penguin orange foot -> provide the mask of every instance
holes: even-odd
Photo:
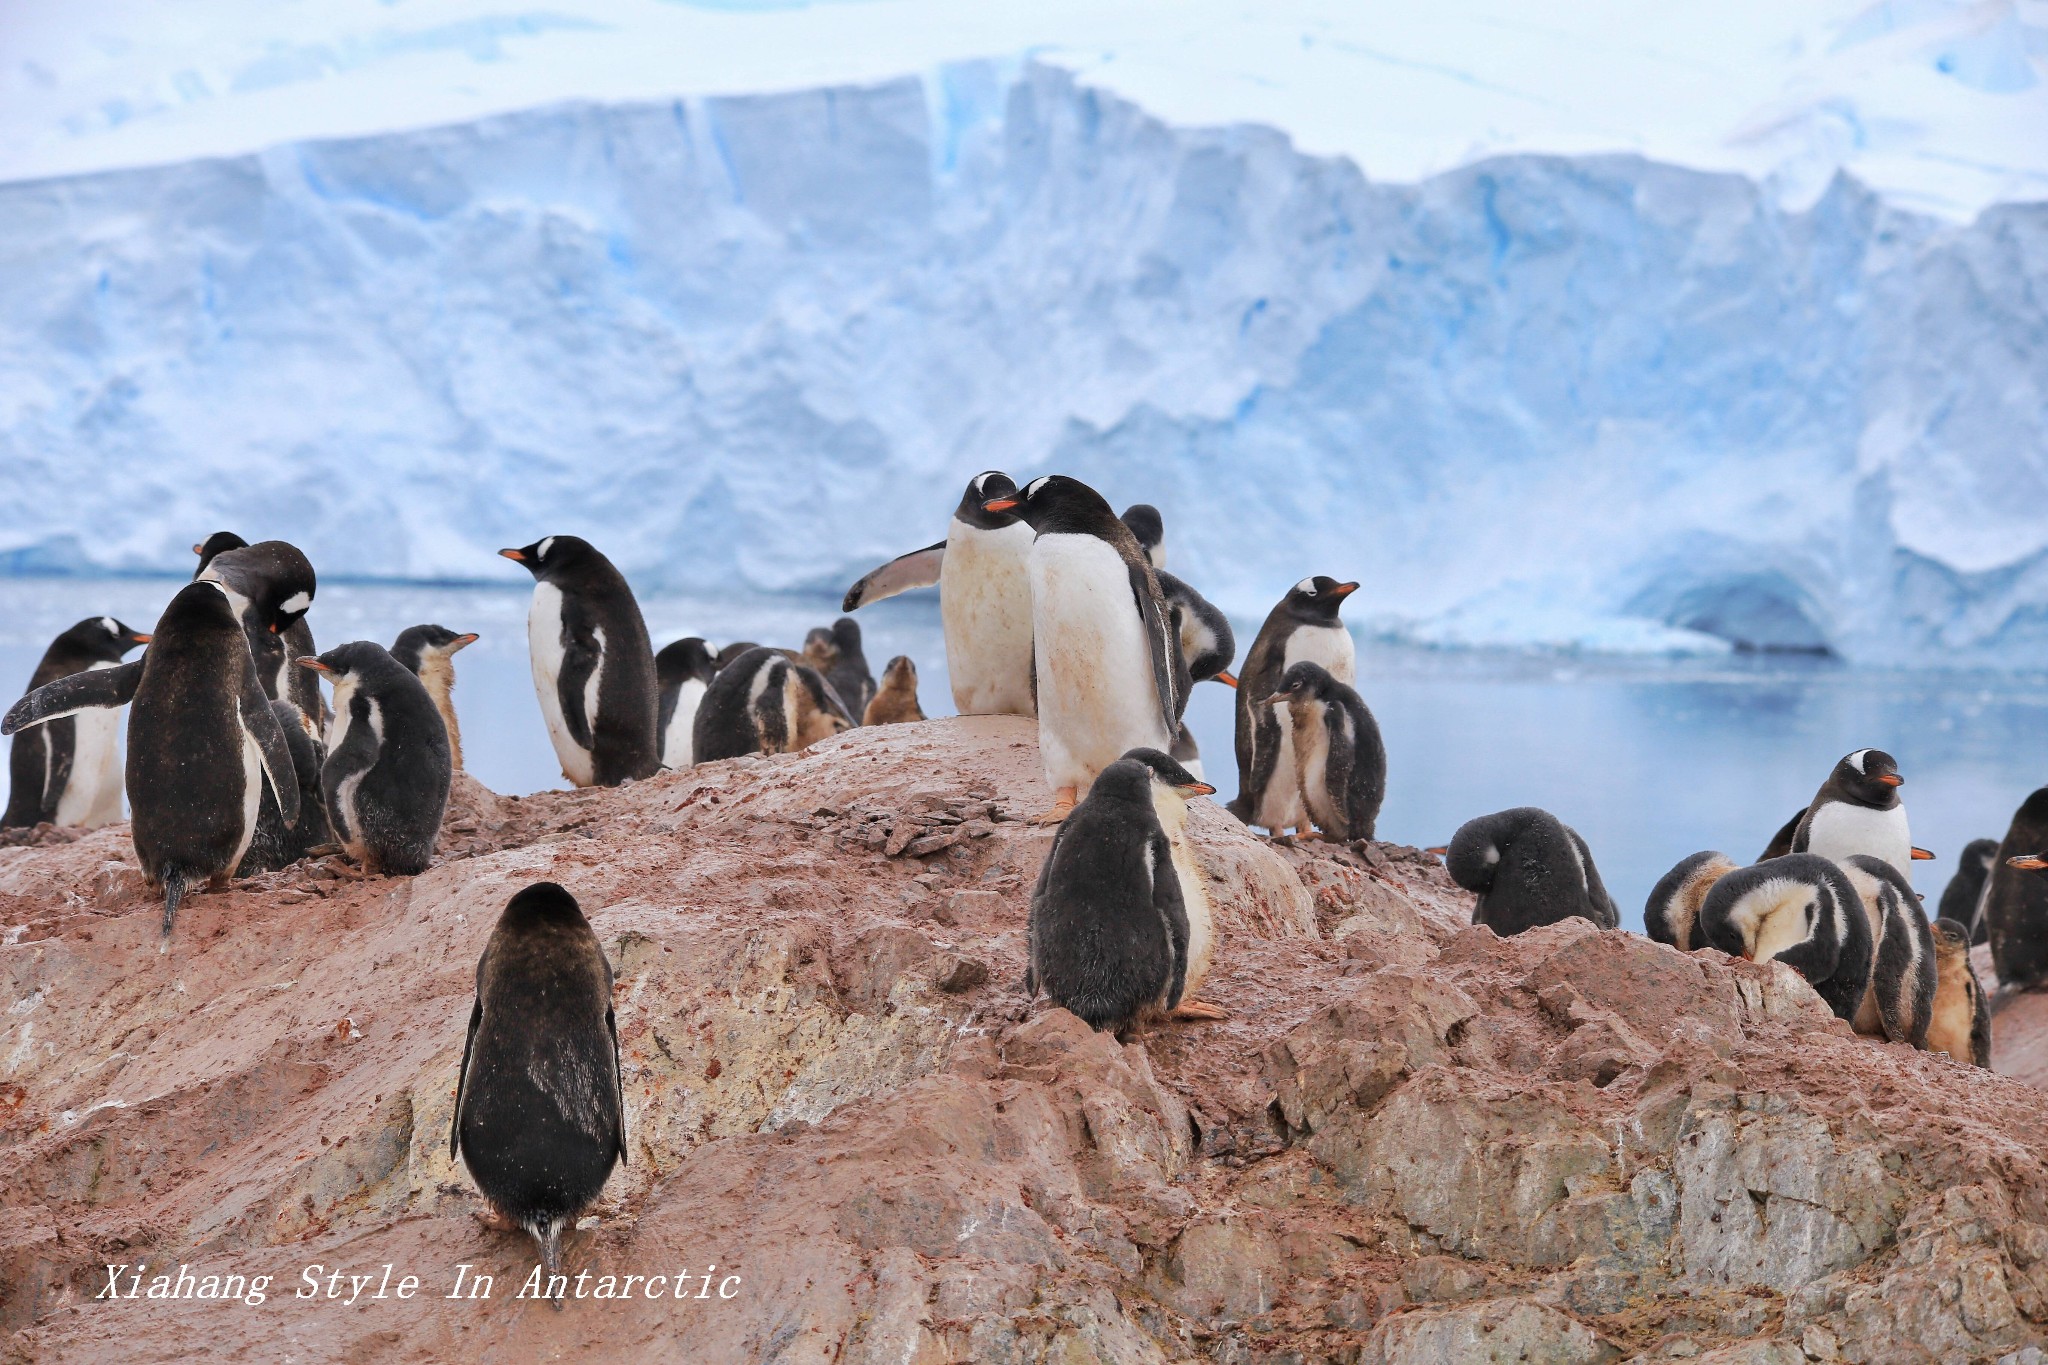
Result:
[[[1194,1000],[1184,1000],[1170,1012],[1169,1017],[1179,1021],[1202,1022],[1228,1020],[1231,1016],[1228,1010],[1220,1006],[1206,1002]]]
[[[1052,807],[1047,811],[1031,818],[1030,823],[1041,825],[1053,825],[1063,823],[1076,806],[1076,787],[1068,786],[1056,790]]]

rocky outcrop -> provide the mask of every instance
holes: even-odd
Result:
[[[2032,1361],[2048,1329],[2048,1093],[1932,1055],[1852,1037],[1792,973],[1570,922],[1505,941],[1469,924],[1469,902],[1432,860],[1406,849],[1269,846],[1207,806],[1192,823],[1217,902],[1224,944],[1204,996],[1232,1010],[1223,1023],[1165,1026],[1125,1046],[1022,994],[1026,900],[1051,834],[1021,820],[1043,800],[1029,723],[986,717],[856,731],[802,755],[730,760],[614,789],[499,798],[461,779],[436,867],[414,879],[363,878],[308,863],[189,900],[166,953],[122,827],[0,856],[0,1348],[10,1360],[531,1359],[557,1355],[839,1362],[1166,1361]],[[533,1264],[529,1240],[491,1228],[446,1139],[475,959],[506,898],[541,877],[565,883],[588,909],[616,968],[631,1155],[568,1248],[586,1293],[558,1314],[516,1295]],[[146,1297],[150,1276],[273,1276],[258,1304]],[[104,1298],[108,1264],[142,1267],[137,1297]]]

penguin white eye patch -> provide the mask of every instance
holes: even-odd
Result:
[[[537,559],[545,559],[554,541],[555,536],[549,536],[541,541],[538,546],[536,555]]]
[[[1304,579],[1295,585],[1294,591],[1310,596],[1316,595],[1316,590],[1313,577]]]
[[[1048,481],[1051,476],[1041,476],[1030,483],[1024,490],[1024,497],[1029,498],[1034,496],[1041,487]]]

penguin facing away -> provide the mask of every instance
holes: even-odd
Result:
[[[899,655],[888,660],[880,687],[868,704],[862,719],[863,726],[921,721],[925,719],[917,694],[918,676],[914,662],[907,656]]]
[[[1754,961],[1780,960],[1804,977],[1838,1018],[1854,1021],[1870,982],[1874,948],[1869,923],[1856,890],[1844,870],[1830,859],[1809,853],[1796,853],[1728,872],[1715,883],[1702,903],[1695,931],[1697,942]]]
[[[1619,912],[1603,885],[1588,846],[1576,831],[1542,809],[1523,806],[1479,817],[1462,824],[1447,847],[1429,850],[1445,855],[1447,870],[1456,883],[1479,894],[1472,923],[1489,927],[1503,937],[1578,915],[1604,930],[1618,927]]]
[[[9,760],[10,791],[0,828],[28,827],[47,822],[66,827],[95,828],[121,820],[122,782],[118,710],[96,707],[44,723],[14,742]],[[151,639],[109,616],[85,618],[56,637],[44,652],[24,695],[73,673],[118,666],[125,653]]]
[[[529,647],[536,694],[565,778],[578,787],[615,785],[650,776],[659,769],[658,692],[652,646],[640,609],[626,580],[604,555],[580,537],[553,534],[522,548],[500,550],[499,555],[524,565],[536,578],[529,615]]]
[[[11,734],[90,707],[131,706],[125,785],[132,811],[131,834],[146,882],[165,894],[163,930],[167,939],[184,894],[202,882],[221,882],[239,865],[256,831],[263,785],[268,785],[287,823],[299,818],[298,786],[287,741],[261,685],[241,621],[222,584],[198,580],[175,594],[152,633],[151,647],[139,661],[63,677],[25,696],[0,719],[0,734]]]
[[[1034,889],[1029,919],[1027,991],[1044,993],[1097,1029],[1123,1035],[1134,1026],[1172,1015],[1188,1018],[1222,1018],[1216,1008],[1185,1000],[1192,966],[1198,981],[1207,957],[1198,955],[1185,892],[1191,871],[1199,884],[1199,870],[1178,867],[1162,809],[1184,819],[1186,798],[1212,791],[1158,751],[1122,758],[1106,766],[1055,836]]]
[[[334,686],[333,718],[328,730],[322,780],[323,801],[336,839],[367,872],[416,876],[430,865],[448,800],[453,768],[446,727],[423,682],[376,643],[357,640],[297,664],[327,678]]]
[[[475,632],[458,634],[438,624],[420,624],[403,630],[389,649],[392,657],[421,679],[442,718],[446,728],[453,768],[464,767],[460,731],[452,696],[455,679],[452,656],[479,639]]]
[[[1970,933],[1959,921],[1944,917],[1936,920],[1931,931],[1937,967],[1937,982],[1929,1026],[1923,1046],[1929,1051],[1945,1053],[1956,1061],[1986,1069],[1991,1067],[1992,1024],[1989,1006],[1970,960]]]
[[[1033,683],[1032,600],[1026,564],[1036,536],[1031,527],[1007,511],[987,511],[989,501],[1017,493],[1016,484],[1003,472],[990,470],[971,478],[952,516],[946,540],[891,561],[863,577],[844,596],[844,612],[917,588],[938,586],[948,669],[955,708],[961,714],[1036,714]]]
[[[450,1159],[460,1156],[491,1206],[534,1238],[548,1276],[561,1272],[561,1235],[600,1194],[615,1164],[628,1161],[623,1083],[612,993],[614,977],[602,946],[573,896],[557,884],[541,881],[511,897],[479,960],[450,1133]]]
[[[1858,853],[1869,854],[1892,864],[1910,882],[1911,862],[1935,856],[1912,846],[1906,813],[1897,790],[1904,782],[1893,758],[1882,750],[1865,748],[1841,758],[1811,802],[1793,837],[1792,852],[1811,852],[1840,861]]]
[[[1839,864],[1855,890],[1871,931],[1873,954],[1870,982],[1851,1024],[1859,1034],[1923,1047],[1932,1014],[1937,981],[1937,966],[1931,933],[1910,885],[1889,862],[1859,853]]]
[[[860,625],[849,617],[842,616],[829,627],[817,627],[808,632],[802,654],[803,661],[821,675],[834,690],[848,714],[858,722],[875,693],[876,685],[863,651]]]
[[[1120,518],[1131,531],[1144,555],[1156,572],[1165,569],[1165,553],[1163,519],[1158,509],[1152,505],[1140,503],[1126,508]]]
[[[226,541],[241,539],[229,533],[218,533],[200,546],[201,564],[194,581],[211,581],[222,585],[242,623],[267,697],[290,701],[317,723],[322,717],[319,685],[290,664],[290,660],[317,652],[305,618],[317,589],[316,576],[308,558],[296,547],[284,541],[263,541],[251,545],[227,546]],[[208,554],[207,546],[224,546]]]
[[[2000,845],[1981,900],[1981,916],[2001,987],[2028,989],[2048,982],[2048,878],[2036,875],[2048,862],[2040,853],[2048,848],[2048,786],[2031,792],[2019,806]]]
[[[853,726],[835,695],[818,672],[774,649],[756,647],[717,672],[698,707],[694,722],[692,752],[696,763],[757,753],[794,753]]]
[[[1956,870],[1945,887],[1938,903],[1938,915],[1962,924],[1974,943],[1985,942],[1985,927],[1980,916],[1981,904],[1999,848],[1999,840],[1981,837],[1969,842],[1958,857]]]
[[[1133,748],[1169,749],[1186,703],[1188,677],[1157,578],[1130,531],[1095,490],[1076,479],[1056,475],[1037,478],[1020,492],[991,499],[984,506],[991,512],[1013,511],[1037,533],[1028,558],[1041,762],[1055,801],[1040,823],[1062,820],[1098,773]]]
[[[1268,704],[1289,709],[1295,769],[1305,810],[1323,837],[1341,842],[1373,839],[1386,788],[1386,752],[1375,718],[1354,689],[1332,677],[1321,665],[1307,661],[1289,667]]]
[[[1356,683],[1355,645],[1339,618],[1340,605],[1359,585],[1318,576],[1299,581],[1266,617],[1240,671],[1236,711],[1236,754],[1239,772],[1239,793],[1228,806],[1243,821],[1277,834],[1288,828],[1305,829],[1308,821],[1294,764],[1290,711],[1255,703],[1272,694],[1289,668],[1300,662],[1315,662],[1346,686]]]
[[[706,641],[699,637],[687,637],[665,646],[654,658],[660,694],[658,718],[662,766],[673,769],[690,767],[694,760],[692,746],[695,715],[717,668]]]
[[[1687,953],[1705,945],[1697,930],[1698,913],[1705,898],[1719,879],[1738,867],[1726,854],[1710,850],[1693,854],[1676,865],[1660,879],[1651,892],[1645,907],[1645,925],[1647,936]]]
[[[240,877],[282,869],[306,857],[315,849],[332,841],[332,831],[326,816],[321,782],[326,752],[309,719],[290,701],[273,701],[269,704],[282,730],[291,758],[299,793],[299,815],[297,821],[287,824],[273,792],[263,789],[255,833],[234,875]]]

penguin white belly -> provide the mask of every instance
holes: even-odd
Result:
[[[259,817],[262,793],[265,780],[261,749],[254,738],[244,728],[242,745],[243,787],[243,817],[241,838],[234,854],[227,866],[230,873],[238,869],[253,840]]]
[[[1162,713],[1150,648],[1132,593],[1127,565],[1109,544],[1091,535],[1052,533],[1038,537],[1029,559],[1041,758],[1050,786],[1085,791],[1098,773],[1132,747],[1170,748],[1172,734]]]
[[[1155,788],[1153,795],[1155,811],[1166,834],[1188,922],[1189,932],[1186,975],[1182,993],[1183,1000],[1192,999],[1211,968],[1215,946],[1215,920],[1204,877],[1187,830],[1186,803]]]
[[[96,828],[122,819],[123,770],[120,749],[121,708],[91,707],[73,714],[74,748],[71,774],[56,806],[55,823],[60,826]],[[92,668],[112,668],[112,663],[96,663]]]
[[[1301,778],[1296,765],[1292,720],[1285,704],[1273,708],[1279,727],[1278,749],[1272,775],[1253,814],[1252,823],[1276,832],[1288,827],[1300,828],[1308,818],[1301,799]],[[1355,681],[1355,646],[1347,630],[1339,626],[1299,627],[1288,636],[1279,675],[1299,662],[1317,663],[1339,681],[1349,685]]]
[[[552,742],[565,776],[579,787],[594,784],[594,764],[591,752],[570,737],[561,708],[558,680],[565,653],[562,641],[562,595],[559,588],[546,582],[536,584],[529,614],[529,644],[532,673],[539,704]],[[587,701],[594,699],[597,677],[595,670],[586,691],[586,720],[594,723],[595,715]]]
[[[1034,714],[1031,684],[1033,640],[1033,604],[1028,565],[1035,534],[1023,522],[993,531],[972,527],[955,520],[951,525],[940,578],[941,613],[950,683],[956,709],[961,714]]]
[[[1910,881],[1912,868],[1910,831],[1904,805],[1882,811],[1844,802],[1829,801],[1813,813],[1808,834],[1809,851],[1839,862],[1854,854],[1869,854],[1889,863]]]
[[[341,841],[360,861],[365,843],[362,823],[357,808],[357,800],[361,783],[375,766],[374,760],[370,767],[352,773],[335,786],[334,801],[346,824],[346,834]],[[373,698],[368,701],[367,722],[375,741],[375,753],[381,758],[384,727],[379,703]],[[346,700],[337,693],[337,703]],[[337,826],[336,833],[340,835],[342,830]]]
[[[662,764],[670,768],[691,767],[694,719],[699,705],[707,689],[706,683],[690,678],[680,685],[675,708],[662,743]]]
[[[1337,823],[1337,813],[1328,790],[1327,774],[1329,753],[1328,730],[1319,724],[1313,733],[1304,733],[1295,737],[1294,753],[1300,769],[1300,786],[1303,804],[1307,813],[1317,826],[1327,831]]]

